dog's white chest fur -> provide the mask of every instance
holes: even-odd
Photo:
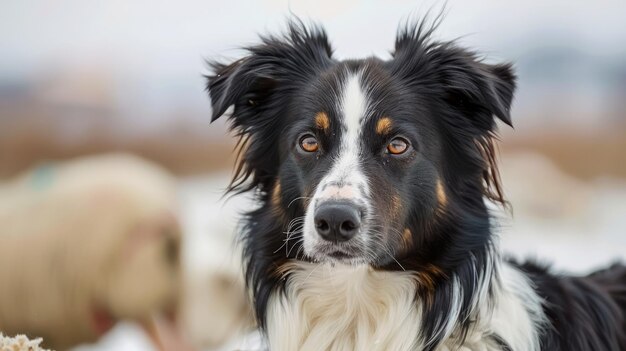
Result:
[[[285,294],[275,293],[269,301],[267,320],[267,335],[270,351],[366,350],[375,351],[381,350],[408,351],[422,350],[423,343],[419,336],[421,320],[420,304],[415,302],[415,277],[407,272],[389,272],[375,271],[368,267],[354,267],[317,265],[294,261],[289,268],[290,276]],[[500,306],[489,312],[487,320],[479,321],[471,331],[460,348],[452,332],[446,341],[439,347],[438,351],[456,350],[471,351],[493,351],[501,349],[492,339],[482,336],[501,331],[492,322],[511,312],[517,314],[518,320],[498,320],[511,325],[502,327],[510,331],[511,335],[501,335],[506,340],[511,339],[513,350],[536,350],[536,335],[528,334],[535,321],[527,314],[518,294],[503,288]]]
[[[272,297],[268,311],[268,339],[272,351],[295,350],[414,350],[417,332],[414,328],[420,315],[414,302],[415,283],[413,277],[407,273],[395,273],[377,272],[365,267],[358,268],[294,263],[286,295],[277,294]]]

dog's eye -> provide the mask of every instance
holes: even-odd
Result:
[[[299,144],[301,149],[306,152],[314,152],[318,150],[319,146],[317,139],[312,135],[308,134],[301,137],[300,140]]]
[[[400,137],[396,137],[389,142],[386,149],[389,154],[398,155],[402,154],[407,151],[409,147],[409,142],[405,139]]]

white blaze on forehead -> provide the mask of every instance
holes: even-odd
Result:
[[[361,169],[360,161],[361,145],[361,138],[363,126],[366,116],[368,103],[366,95],[361,85],[361,73],[353,73],[348,76],[343,85],[343,92],[339,102],[340,122],[342,126],[341,139],[336,159],[329,173],[322,181],[320,185],[318,196],[322,198],[327,197],[329,191],[324,191],[327,185],[332,185],[338,190],[345,187],[353,188],[351,192],[344,191],[340,193],[353,195],[352,198],[366,194],[359,194],[360,190],[368,191],[367,181]]]
[[[348,140],[346,139],[351,139],[351,141],[358,141],[357,137],[360,133],[362,128],[361,121],[364,120],[367,108],[367,100],[360,83],[361,75],[357,73],[350,76],[345,84],[344,90],[341,103],[341,109],[343,113],[342,123],[346,129],[343,142]]]
[[[330,169],[317,186],[313,199],[309,204],[305,216],[303,234],[303,244],[305,253],[313,257],[320,255],[316,250],[322,240],[317,234],[314,220],[316,208],[327,201],[342,200],[351,202],[363,209],[365,215],[373,213],[369,199],[369,191],[368,180],[363,171],[361,161],[362,131],[367,117],[368,99],[361,83],[361,74],[347,72],[345,79],[342,83],[342,91],[338,98],[338,119],[341,126],[340,140]],[[367,229],[361,227],[362,235],[358,236],[363,244],[368,241]]]

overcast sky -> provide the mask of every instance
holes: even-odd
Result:
[[[113,0],[101,1],[70,0],[12,1],[5,0],[0,3],[0,78],[4,83],[41,77],[59,72],[103,69],[112,76],[121,105],[145,107],[155,111],[185,107],[191,109],[209,108],[202,89],[203,58],[239,56],[238,46],[255,42],[257,33],[275,32],[281,29],[290,13],[325,25],[339,58],[358,57],[373,55],[386,56],[391,48],[399,22],[423,14],[431,7],[436,12],[445,4],[441,1],[274,0],[216,1],[198,1]],[[452,1],[447,2],[447,16],[436,36],[446,39],[462,37],[461,42],[486,53],[491,61],[505,60],[516,61],[530,48],[541,47],[542,43],[562,43],[598,57],[622,56],[626,50],[626,0],[585,1],[557,0],[496,1]]]

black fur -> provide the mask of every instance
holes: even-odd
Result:
[[[423,329],[415,331],[431,341],[426,350],[434,350],[442,341],[436,334],[449,322],[453,276],[458,278],[464,292],[461,313],[457,322],[465,334],[472,324],[472,300],[481,279],[489,279],[485,269],[493,255],[491,219],[483,198],[506,204],[501,190],[494,146],[497,118],[511,126],[510,109],[515,88],[515,77],[510,64],[492,65],[482,62],[476,54],[451,42],[432,41],[429,37],[436,26],[408,25],[399,31],[392,60],[371,59],[339,61],[332,57],[332,49],[323,30],[317,27],[308,28],[297,20],[290,23],[287,34],[281,37],[261,37],[261,44],[247,48],[247,57],[230,64],[211,62],[213,74],[207,77],[213,110],[212,120],[219,118],[231,105],[235,107],[229,121],[240,139],[240,156],[230,191],[241,192],[255,190],[260,206],[246,215],[243,233],[246,279],[253,294],[256,315],[261,328],[265,328],[266,307],[271,294],[281,292],[290,275],[280,269],[289,260],[312,260],[302,253],[301,232],[295,231],[286,243],[284,232],[289,230],[291,221],[304,215],[307,201],[337,153],[336,137],[343,132],[334,122],[326,133],[316,132],[323,149],[314,158],[294,152],[294,142],[302,131],[312,130],[312,117],[320,110],[326,111],[333,122],[339,117],[333,107],[339,97],[342,73],[361,71],[364,84],[370,87],[369,97],[377,106],[371,117],[372,121],[387,115],[393,116],[396,130],[409,136],[415,149],[403,158],[394,158],[376,153],[387,142],[377,135],[363,135],[365,145],[375,151],[361,157],[364,168],[373,185],[372,199],[382,216],[375,224],[392,231],[411,230],[408,244],[395,235],[380,234],[382,240],[392,249],[389,255],[380,252],[368,263],[377,269],[393,271],[403,269],[426,275],[421,279],[431,284],[416,285],[416,299],[429,301],[423,317]],[[527,264],[521,266],[536,284],[538,293],[547,300],[546,308],[551,324],[543,333],[542,344],[544,350],[616,350],[623,349],[626,280],[621,267],[586,278],[564,278],[551,275],[541,268]],[[437,180],[441,180],[447,196],[445,206],[437,202],[435,190]],[[505,351],[510,347],[495,334],[493,338]],[[401,206],[396,210],[390,200],[399,198]],[[610,273],[622,270],[620,275]]]
[[[545,312],[551,324],[543,334],[541,341],[542,350],[626,350],[626,326],[624,316],[626,309],[626,267],[622,265],[615,265],[605,270],[597,272],[585,277],[555,276],[544,266],[529,262],[519,265],[529,276],[545,301]]]

